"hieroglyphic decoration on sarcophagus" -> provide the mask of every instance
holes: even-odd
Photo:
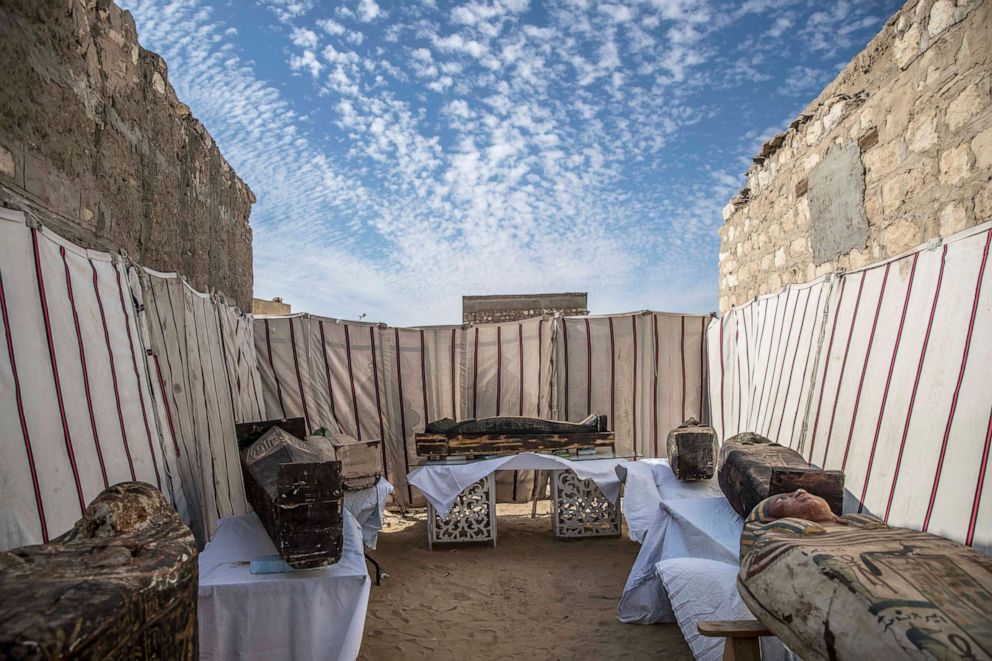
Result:
[[[72,530],[46,544],[22,547],[0,554],[0,659],[197,659],[197,553],[193,535],[161,493],[149,484],[128,481],[108,488],[95,498]]]
[[[753,516],[745,525],[738,587],[743,599],[754,614],[792,650],[805,659],[992,659],[992,558],[946,538],[907,529],[890,527],[871,516],[850,514],[831,522],[816,523],[791,517],[768,522]]]
[[[716,470],[718,454],[718,440],[715,430],[710,426],[702,425],[694,418],[690,418],[669,432],[667,439],[667,454],[670,466],[677,479],[684,481],[704,480],[712,478]]]
[[[607,429],[607,417],[599,414],[593,414],[578,423],[529,417],[503,416],[465,420],[460,422],[445,419],[428,423],[424,433],[415,434],[416,451],[418,456],[439,458],[449,456],[505,455],[529,451],[573,450],[605,447],[614,448],[615,434]]]
[[[825,499],[834,513],[840,514],[843,506],[844,486],[844,474],[840,471],[825,471],[810,466],[796,451],[773,442],[755,433],[745,432],[724,441],[719,454],[718,479],[721,489],[733,508],[743,517],[747,516],[759,502],[771,495],[791,492],[801,488]]]
[[[288,433],[278,426],[272,425],[253,442],[239,441],[246,496],[281,557],[294,569],[309,569],[333,564],[340,559],[343,548],[343,497],[340,462],[330,458],[326,451]]]

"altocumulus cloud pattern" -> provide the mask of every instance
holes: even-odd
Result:
[[[296,309],[349,318],[361,315],[395,324],[459,322],[461,294],[588,289],[593,313],[647,308],[700,312],[716,309],[720,210],[742,185],[750,157],[764,139],[782,129],[872,36],[900,3],[890,0],[824,3],[802,0],[647,0],[616,4],[581,0],[501,0],[470,3],[280,0],[119,0],[135,16],[142,44],[167,59],[172,86],[214,136],[226,157],[259,198],[253,210],[256,296],[284,296]]]

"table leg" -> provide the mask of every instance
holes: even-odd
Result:
[[[557,539],[602,536],[619,536],[621,532],[619,507],[608,500],[592,480],[580,480],[572,470],[556,470],[552,476],[552,514],[554,534]]]
[[[452,505],[447,517],[441,518],[431,504],[428,505],[428,540],[429,548],[433,548],[433,543],[450,543],[491,542],[495,547],[496,537],[496,518],[495,485],[494,476],[490,474],[463,490]]]

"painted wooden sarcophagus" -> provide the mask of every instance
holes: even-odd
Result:
[[[285,431],[280,426],[272,425],[253,442],[245,440],[240,453],[247,500],[258,516],[281,557],[294,569],[311,569],[335,563],[340,559],[343,547],[343,492],[340,461],[331,459],[319,449]]]
[[[416,434],[415,439],[418,456],[441,458],[449,456],[498,455],[514,454],[527,451],[542,451],[592,449],[614,447],[615,437],[613,432],[607,430],[607,416],[598,414],[593,414],[578,423],[529,417],[503,416],[465,420],[458,422],[448,419],[431,422],[426,427],[425,432]]]
[[[707,425],[701,425],[695,418],[690,418],[669,432],[667,439],[667,454],[670,466],[677,479],[684,481],[693,481],[713,478],[716,470],[719,444],[715,430]]]
[[[724,441],[719,453],[718,479],[721,489],[733,508],[743,517],[747,517],[756,505],[769,496],[803,489],[826,500],[833,512],[840,515],[843,506],[844,486],[844,475],[842,471],[824,471],[811,466],[795,451],[754,433],[745,432]]]
[[[803,659],[825,660],[830,659],[992,659],[992,557],[950,540],[932,534],[889,526],[872,516],[850,514],[819,522],[796,518],[766,519],[758,506],[746,522],[741,543],[742,558],[737,587],[745,603],[761,622]]]
[[[0,554],[0,659],[196,659],[198,655],[197,622],[198,566],[194,536],[156,487],[138,482],[128,482],[109,487],[93,500],[82,517],[69,532],[42,545],[26,546]]]

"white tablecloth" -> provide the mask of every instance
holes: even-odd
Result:
[[[355,518],[361,528],[363,544],[371,550],[376,550],[378,534],[383,525],[383,516],[389,495],[393,492],[394,486],[382,476],[376,485],[366,489],[344,492],[344,506]]]
[[[623,507],[632,539],[641,542],[641,548],[627,581],[618,608],[620,622],[644,624],[671,622],[678,623],[696,659],[717,661],[722,658],[723,642],[719,639],[701,637],[696,630],[697,622],[706,620],[751,619],[751,614],[737,592],[736,579],[739,566],[739,542],[744,522],[723,495],[716,479],[682,483],[675,477],[666,459],[649,459],[625,464],[626,480]],[[763,657],[772,661],[790,658],[790,653],[776,638],[763,638],[761,642]]]
[[[349,511],[344,510],[344,546],[341,560],[328,568],[279,574],[251,575],[248,563],[255,558],[275,554],[276,550],[260,522],[254,515],[222,519],[214,536],[199,556],[199,646],[201,659],[256,659],[260,660],[355,659],[360,650],[371,584],[364,558],[359,525]]]
[[[520,454],[464,463],[441,463],[420,466],[409,473],[407,482],[420,490],[442,518],[447,516],[449,509],[461,491],[481,479],[497,470],[573,470],[580,479],[592,479],[608,499],[615,504],[620,494],[621,482],[616,469],[628,460],[618,458],[584,459],[573,460],[552,455],[526,452]]]

